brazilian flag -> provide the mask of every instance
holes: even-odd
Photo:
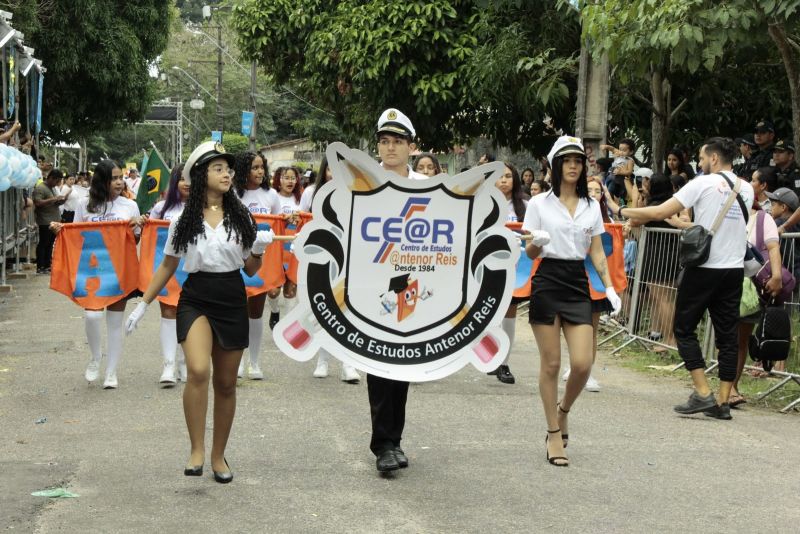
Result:
[[[168,189],[170,178],[170,172],[157,150],[153,148],[143,161],[142,178],[138,191],[136,201],[140,211],[143,214],[149,211],[152,207],[160,198],[162,193]]]

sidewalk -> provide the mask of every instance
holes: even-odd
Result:
[[[469,367],[440,382],[411,385],[404,445],[412,465],[391,478],[378,477],[368,445],[370,430],[366,383],[347,385],[338,381],[338,363],[332,363],[329,379],[312,379],[314,362],[299,364],[277,352],[266,335],[262,362],[265,382],[240,381],[237,413],[227,457],[236,478],[229,486],[213,482],[208,461],[203,478],[183,477],[188,448],[179,388],[159,390],[160,361],[157,306],[152,306],[137,332],[126,340],[116,391],[103,391],[98,383],[88,386],[82,375],[88,358],[81,309],[48,288],[46,276],[16,283],[12,296],[0,296],[0,465],[2,476],[0,528],[17,532],[309,532],[603,532],[795,532],[800,520],[796,466],[800,464],[800,425],[797,416],[753,409],[736,410],[730,423],[697,416],[682,418],[672,412],[672,405],[684,400],[690,391],[670,379],[661,380],[600,362],[594,374],[604,387],[600,393],[584,393],[571,411],[568,469],[552,467],[545,461],[545,428],[537,386],[538,362],[534,340],[522,317],[510,363],[518,384],[506,385]],[[54,501],[29,495],[33,491],[62,484],[81,497]]]

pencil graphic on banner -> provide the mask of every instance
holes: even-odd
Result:
[[[313,314],[307,314],[295,321],[285,328],[282,335],[287,342],[295,349],[300,350],[308,345],[322,328],[316,318]],[[343,279],[337,285],[332,288],[336,303],[340,310],[346,311],[346,305],[344,297],[344,287],[345,283]]]

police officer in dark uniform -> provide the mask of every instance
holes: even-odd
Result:
[[[775,166],[773,158],[773,154],[775,135],[775,131],[773,123],[768,120],[760,120],[756,125],[754,131],[754,140],[758,148],[752,152],[752,157],[747,161],[743,171],[742,177],[748,179],[752,178],[752,173],[762,167]]]
[[[774,147],[773,159],[777,170],[777,179],[779,187],[785,187],[791,189],[797,194],[800,190],[800,167],[795,160],[795,146],[790,140],[779,140]]]
[[[753,134],[747,134],[742,137],[736,139],[736,143],[739,148],[740,153],[744,160],[743,162],[735,166],[734,167],[734,173],[739,177],[747,179],[748,181],[752,178],[749,174],[746,177],[744,173],[749,161],[752,157],[752,153],[758,146],[755,142]]]

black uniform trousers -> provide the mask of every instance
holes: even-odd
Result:
[[[405,410],[409,386],[408,382],[389,379],[367,374],[367,382],[372,424],[372,433],[370,448],[377,457],[387,450],[400,446],[405,422]]]
[[[688,371],[705,368],[705,363],[696,333],[696,329],[707,309],[714,328],[716,346],[718,350],[719,372],[720,380],[730,382],[735,381],[738,355],[738,336],[739,308],[742,294],[743,268],[727,269],[716,269],[697,267],[685,268],[678,287],[675,306],[674,331],[679,353],[685,364]]]

